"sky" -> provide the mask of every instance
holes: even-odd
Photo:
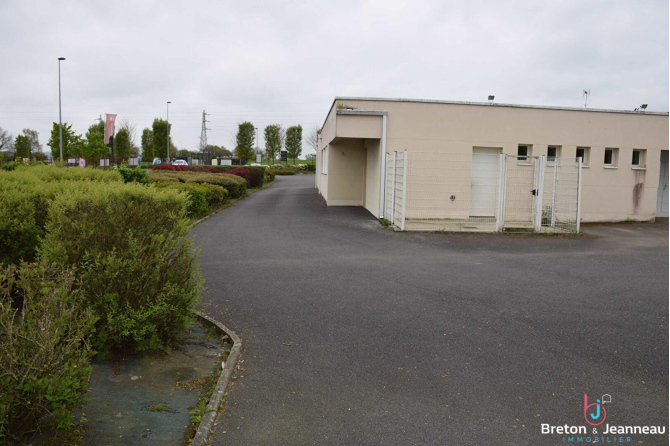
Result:
[[[646,102],[650,111],[669,112],[668,0],[468,1],[280,1],[55,1],[0,0],[0,127],[16,135],[25,127],[37,130],[46,152],[52,123],[58,121],[58,57],[65,57],[61,70],[63,120],[81,134],[102,115],[111,112],[136,124],[138,145],[142,128],[150,127],[154,118],[166,118],[167,100],[173,140],[179,148],[198,150],[203,109],[208,113],[208,143],[233,148],[238,123],[250,120],[259,130],[261,148],[263,127],[270,124],[302,125],[304,134],[322,124],[335,96],[406,98],[485,102],[490,94],[500,103],[574,107],[584,106],[583,89],[591,89],[589,108],[631,110]],[[312,151],[304,141],[303,154]]]

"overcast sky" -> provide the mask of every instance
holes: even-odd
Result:
[[[102,114],[112,113],[135,122],[139,133],[157,117],[166,118],[166,100],[170,102],[173,141],[181,148],[196,150],[200,135],[202,110],[209,112],[209,143],[233,148],[237,123],[249,120],[261,131],[267,124],[302,125],[305,131],[322,123],[335,96],[393,97],[485,102],[490,93],[501,103],[583,107],[582,89],[591,89],[591,108],[632,109],[647,102],[651,111],[668,112],[668,1],[561,0],[557,1],[391,1],[207,1],[28,1],[0,0],[0,126],[16,134],[26,127],[38,130],[46,152],[51,123],[58,120],[58,57],[68,58],[62,65],[63,120],[82,133]]]

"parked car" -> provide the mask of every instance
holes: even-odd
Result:
[[[188,165],[188,162],[184,160],[178,159],[177,159],[172,162],[172,165]]]
[[[162,162],[161,158],[154,158],[152,164],[155,165],[160,165]]]

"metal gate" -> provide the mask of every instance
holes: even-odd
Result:
[[[570,232],[579,232],[581,171],[580,166],[580,159],[566,157],[562,158],[547,158],[545,162],[541,222],[541,227]]]
[[[502,230],[540,230],[539,224],[541,216],[538,212],[541,207],[541,195],[543,170],[542,165],[543,158],[527,156],[504,155],[503,178],[504,186],[501,190],[503,195],[499,202],[501,206],[499,213],[503,217],[499,219],[502,225]]]
[[[384,215],[387,220],[400,229],[404,231],[405,215],[407,171],[407,151],[401,152],[391,152],[386,154],[386,195]]]

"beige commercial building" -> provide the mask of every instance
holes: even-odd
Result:
[[[362,206],[379,218],[385,218],[400,228],[411,230],[451,230],[497,231],[515,228],[579,229],[579,222],[646,221],[668,216],[668,113],[529,106],[491,103],[473,103],[419,100],[351,98],[335,98],[321,130],[317,153],[316,187],[329,206]]]

